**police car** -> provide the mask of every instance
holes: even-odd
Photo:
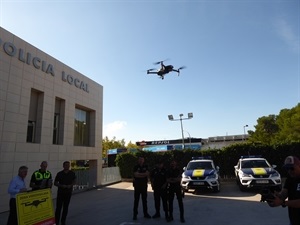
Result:
[[[259,156],[241,156],[236,166],[234,166],[235,174],[237,183],[239,186],[241,191],[244,191],[250,188],[263,187],[272,187],[281,189],[281,175],[273,168],[276,168],[276,165],[271,165],[266,159]]]
[[[213,191],[214,192],[219,192],[220,190],[219,173],[218,175],[219,169],[219,167],[216,167],[211,157],[193,157],[191,161],[187,164],[187,166],[183,168],[184,170],[182,176],[181,184],[183,191],[187,191],[190,189],[198,190],[201,189],[209,189]]]

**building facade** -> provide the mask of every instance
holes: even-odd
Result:
[[[9,195],[7,193],[7,188],[12,177],[17,175],[19,166],[26,165],[29,169],[25,182],[28,188],[31,175],[35,170],[39,169],[41,161],[48,161],[48,168],[54,177],[58,171],[62,170],[63,161],[80,160],[89,160],[90,171],[89,180],[89,186],[100,185],[102,168],[102,129],[103,107],[103,87],[99,84],[40,50],[4,29],[0,26],[0,184],[0,212],[8,210]],[[52,187],[52,192],[55,197],[57,187]]]
[[[249,136],[248,134],[243,134],[245,135],[234,135],[220,136],[204,138],[185,138],[183,143],[182,139],[169,140],[147,141],[142,141],[136,142],[136,145],[140,147],[140,149],[147,151],[158,152],[160,151],[177,150],[189,149],[194,150],[209,150],[220,149],[224,147],[229,146],[233,144],[240,143],[244,142],[248,140]]]
[[[175,150],[191,149],[192,150],[201,150],[202,143],[202,139],[200,138],[189,138],[187,139],[164,140],[146,141],[142,141],[136,142],[136,145],[141,149],[145,151],[158,152],[162,151]]]
[[[202,145],[203,143],[202,149],[205,150],[221,149],[221,148],[229,146],[233,144],[240,143],[242,143],[248,140],[249,136],[248,134],[243,134],[245,135],[233,135],[219,136],[211,137],[202,140]]]

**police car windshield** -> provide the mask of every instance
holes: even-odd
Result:
[[[203,169],[213,169],[212,163],[208,161],[209,162],[190,162],[187,167],[188,170]]]
[[[242,161],[241,166],[241,168],[258,168],[262,167],[262,168],[266,167],[270,167],[270,165],[265,161],[267,160],[244,160],[246,161]]]

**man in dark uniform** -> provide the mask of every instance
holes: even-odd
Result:
[[[160,216],[160,198],[162,201],[163,209],[165,213],[165,218],[168,219],[168,215],[167,196],[167,183],[166,170],[164,167],[164,163],[161,161],[157,163],[156,168],[151,171],[150,175],[151,185],[153,190],[156,213],[154,214],[152,218],[159,218]]]
[[[32,189],[33,190],[37,190],[47,188],[51,188],[52,186],[52,176],[51,172],[47,170],[48,163],[45,161],[43,161],[40,166],[40,169],[35,171],[32,175],[31,178],[30,182],[30,186]]]
[[[284,165],[283,167],[287,170],[288,174],[287,178],[284,183],[283,188],[280,193],[275,193],[275,195],[273,199],[267,199],[268,204],[272,207],[280,206],[284,207],[288,207],[288,213],[290,221],[290,225],[299,225],[300,223],[300,160],[298,157],[294,156],[288,156],[285,160]]]
[[[181,170],[177,167],[177,163],[175,160],[171,160],[170,168],[167,172],[167,181],[169,184],[168,194],[169,212],[169,216],[168,221],[172,221],[173,219],[173,202],[175,194],[177,198],[180,212],[180,220],[183,224],[185,222],[184,215],[183,199],[181,185],[182,170]]]
[[[134,201],[133,216],[133,220],[137,219],[138,212],[138,208],[140,195],[142,196],[142,200],[144,217],[146,218],[150,218],[152,217],[148,214],[147,201],[147,197],[148,177],[149,175],[148,166],[144,164],[144,159],[143,157],[139,157],[138,159],[138,163],[135,167],[134,165],[133,174],[134,197]]]
[[[76,176],[74,172],[70,170],[70,162],[66,160],[63,164],[63,170],[57,173],[56,177],[55,178],[54,185],[58,187],[56,203],[56,208],[55,215],[56,225],[59,225],[60,219],[61,217],[61,225],[65,225],[66,223],[66,218],[68,213],[68,209],[70,201],[72,195],[73,187],[76,181]],[[61,210],[63,209],[62,216],[61,214]]]

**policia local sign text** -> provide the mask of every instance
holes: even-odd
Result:
[[[54,66],[46,61],[36,56],[34,56],[29,52],[25,52],[25,50],[21,48],[17,48],[13,43],[9,42],[3,42],[0,38],[0,44],[6,54],[12,57],[16,57],[22,62],[28,64],[26,65],[31,65],[35,68],[53,76],[57,75],[55,73]],[[69,83],[70,85],[74,85],[75,87],[80,89],[88,93],[89,93],[88,84],[83,81],[79,80],[78,78],[74,78],[73,76],[62,71],[62,73],[61,71],[62,81]]]

